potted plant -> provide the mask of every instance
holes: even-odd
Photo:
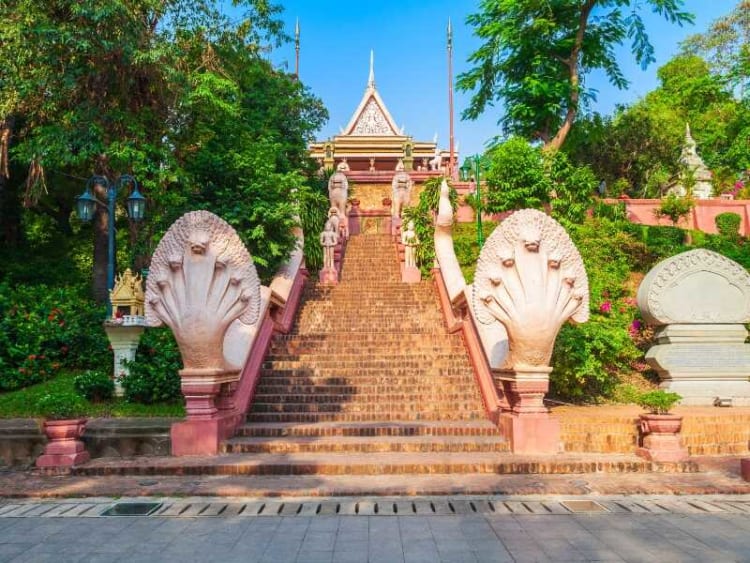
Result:
[[[85,410],[85,405],[80,397],[74,393],[68,392],[64,393],[46,394],[39,399],[36,406],[39,413],[45,417],[43,424],[43,430],[48,439],[44,452],[36,461],[37,467],[49,468],[68,467],[85,463],[90,457],[83,443],[80,439],[86,425]]]
[[[679,434],[682,423],[682,416],[670,413],[672,407],[683,398],[679,394],[659,389],[641,394],[637,400],[637,404],[646,409],[647,413],[640,415],[641,446],[635,451],[640,456],[653,461],[681,461],[688,457],[687,450],[681,446]]]

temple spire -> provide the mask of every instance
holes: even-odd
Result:
[[[375,89],[374,64],[374,50],[371,49],[370,58],[370,66],[368,84],[368,88]]]
[[[300,42],[300,31],[299,18],[297,18],[295,26],[295,51],[296,55],[295,60],[295,77],[299,79],[299,64]]]
[[[448,18],[447,33],[448,84],[449,118],[449,154],[448,173],[454,179],[456,170],[455,161],[454,132],[454,112],[452,64],[453,46],[453,35],[450,17]]]

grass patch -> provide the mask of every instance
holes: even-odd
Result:
[[[80,372],[72,371],[63,371],[56,377],[48,381],[15,391],[0,393],[0,418],[33,417],[41,417],[36,408],[37,401],[45,394],[68,393],[74,393],[73,380]],[[86,416],[93,417],[181,417],[186,415],[183,403],[157,404],[148,405],[128,402],[121,398],[99,403],[92,403],[84,399],[82,401],[86,408]]]

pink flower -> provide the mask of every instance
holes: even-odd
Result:
[[[634,319],[631,323],[629,330],[631,337],[637,336],[639,333],[642,327],[642,322],[638,319]]]
[[[601,304],[599,309],[601,313],[605,314],[609,314],[611,312],[612,308],[612,304],[610,301],[606,301]]]

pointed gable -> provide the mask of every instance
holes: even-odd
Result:
[[[357,136],[391,136],[402,135],[376,89],[374,77],[374,56],[371,51],[370,64],[370,73],[367,87],[361,100],[343,134]]]

